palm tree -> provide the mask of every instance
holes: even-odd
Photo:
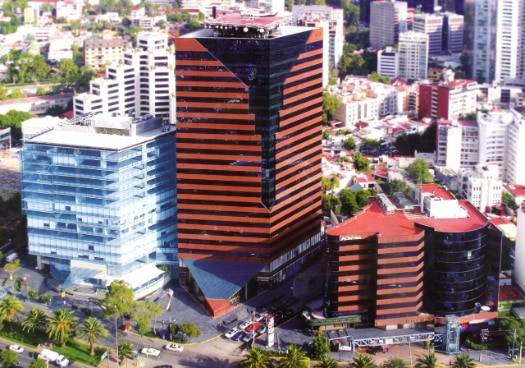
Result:
[[[310,366],[307,357],[297,346],[293,345],[289,345],[287,348],[288,352],[286,356],[281,359],[278,364],[278,368],[307,368]]]
[[[452,366],[454,368],[474,368],[477,366],[473,359],[469,355],[464,353],[460,353],[453,361]]]
[[[429,353],[428,355],[426,354],[423,355],[417,359],[416,368],[434,368],[438,367],[438,363],[436,357],[434,353]]]
[[[408,364],[401,358],[397,357],[393,357],[389,359],[384,363],[382,364],[382,368],[408,368]]]
[[[316,366],[316,368],[338,368],[338,365],[336,361],[332,358],[328,356],[322,356],[319,362]]]
[[[47,327],[48,317],[46,313],[42,309],[36,308],[32,308],[29,313],[27,317],[21,324],[23,330],[27,332],[32,333],[36,331],[45,331]]]
[[[54,311],[52,316],[48,317],[48,327],[46,331],[50,339],[57,344],[63,346],[73,337],[78,318],[66,309],[62,308]]]
[[[370,356],[366,355],[359,354],[358,356],[353,358],[353,360],[349,365],[350,368],[375,368],[376,366],[373,360]]]
[[[271,359],[268,354],[259,348],[250,349],[244,358],[240,363],[242,368],[269,368],[273,366]]]
[[[118,347],[119,361],[123,360],[129,356],[131,356],[134,350],[134,346],[130,343],[126,341],[123,341],[119,342]]]
[[[15,296],[9,295],[0,302],[0,318],[1,322],[6,321],[10,324],[15,318],[18,319],[17,312],[24,312],[24,307],[22,303]]]
[[[94,346],[95,342],[100,341],[102,337],[108,336],[108,330],[104,328],[103,324],[97,318],[93,317],[88,317],[85,321],[79,330],[79,337],[86,337],[90,346],[90,354],[91,356],[95,355]]]

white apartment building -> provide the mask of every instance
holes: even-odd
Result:
[[[522,206],[517,212],[517,228],[515,248],[514,267],[512,274],[512,277],[514,282],[522,292],[525,292],[525,207]]]
[[[136,117],[147,115],[160,116],[171,124],[175,124],[175,80],[174,75],[175,59],[173,51],[169,50],[167,34],[163,33],[140,33],[137,37],[138,48],[124,52],[121,63],[111,65],[107,69],[107,78],[98,78],[90,82],[90,92],[77,95],[74,100],[74,108],[75,116],[92,113],[113,113],[117,115],[128,115]]]
[[[370,43],[371,47],[379,49],[387,45],[397,44],[399,41],[399,35],[407,30],[407,3],[405,2],[390,0],[379,0],[370,2]]]
[[[428,34],[411,31],[410,31],[399,34],[399,77],[409,81],[415,81],[425,79],[427,78],[429,53],[428,49],[429,43]]]
[[[478,165],[475,169],[469,168],[460,169],[458,173],[458,190],[460,197],[466,199],[482,212],[485,212],[487,207],[499,206],[501,205],[502,191],[503,185],[500,179],[499,168],[497,164],[483,165]]]
[[[473,37],[467,41],[467,47],[471,48],[472,55],[473,73],[472,77],[491,83],[492,81],[503,82],[505,78],[511,78],[522,77],[525,70],[525,56],[523,51],[525,30],[524,24],[525,20],[524,9],[525,0],[474,0],[473,5]]]
[[[519,108],[509,109],[513,117],[512,122],[509,126],[507,145],[507,167],[505,181],[509,183],[525,185],[525,109],[523,108]]]
[[[464,16],[459,14],[451,13],[443,13],[444,29],[444,36],[445,44],[443,49],[449,53],[454,54],[459,54],[463,53],[464,41]]]
[[[363,77],[358,77],[348,76],[337,86],[330,86],[328,92],[339,99],[341,103],[334,113],[334,118],[344,122],[347,128],[353,129],[358,121],[365,121],[374,120],[387,115],[395,115],[404,111],[406,97],[407,93],[406,89],[398,88],[388,85],[382,83],[372,82]]]
[[[479,130],[476,122],[460,120],[449,120],[439,119],[437,123],[436,163],[437,166],[449,168],[457,172],[462,168],[473,168],[478,164],[479,158]]]
[[[412,29],[417,32],[424,33],[428,35],[429,45],[428,47],[429,51],[429,55],[440,55],[443,49],[442,45],[443,33],[443,16],[440,14],[428,14],[425,13],[421,14],[415,14],[413,22]]]
[[[79,20],[82,18],[83,8],[83,0],[60,0],[55,2],[56,12],[56,19],[64,18],[68,21],[75,20]]]
[[[510,112],[506,112],[502,113],[478,113],[477,121],[479,130],[479,165],[494,164],[498,165],[499,171],[501,178],[505,178],[507,166],[506,159],[507,158],[506,151],[508,128],[514,119]]]
[[[343,9],[336,9],[328,6],[306,5],[294,5],[292,9],[292,25],[315,27],[324,27],[328,28],[328,37],[324,42],[328,44],[328,60],[330,70],[337,68],[337,65],[342,56],[345,39],[344,13]]]
[[[382,76],[386,76],[392,79],[397,78],[399,74],[399,53],[397,49],[390,46],[388,46],[384,49],[378,51],[377,56],[377,73]]]

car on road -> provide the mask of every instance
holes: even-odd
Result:
[[[183,346],[178,344],[172,343],[171,344],[165,345],[165,349],[171,351],[182,352],[184,350]]]
[[[227,338],[231,339],[232,337],[240,331],[237,327],[234,327],[234,328],[226,332],[224,336]]]
[[[239,324],[238,328],[241,330],[244,330],[252,324],[252,322],[248,320],[246,320]]]
[[[18,345],[14,344],[10,345],[9,346],[9,350],[15,351],[17,353],[22,353],[24,350],[24,348]]]
[[[258,322],[255,322],[251,324],[245,329],[246,332],[251,333],[259,328],[262,324]]]
[[[160,355],[161,351],[153,348],[143,348],[141,351],[141,353],[146,355],[148,356],[152,356],[157,357]]]

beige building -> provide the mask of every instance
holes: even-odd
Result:
[[[121,61],[123,53],[127,50],[131,49],[131,42],[128,40],[123,38],[107,39],[86,39],[84,43],[84,59],[85,65],[90,67],[96,70],[105,68],[105,66]]]

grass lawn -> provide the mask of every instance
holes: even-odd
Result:
[[[95,356],[89,356],[89,345],[76,340],[71,340],[64,348],[54,344],[51,350],[56,351],[63,355],[72,362],[77,362],[93,366],[98,366],[100,363],[100,357],[104,352],[106,348],[95,347]],[[48,339],[46,335],[38,332],[30,333],[24,332],[19,323],[13,323],[9,324],[5,323],[2,329],[0,329],[0,336],[15,343],[35,349],[40,345],[47,343]]]

